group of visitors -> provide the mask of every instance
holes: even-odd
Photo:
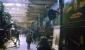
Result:
[[[36,43],[38,43],[36,48],[38,49],[36,50],[51,50],[51,48],[49,44],[48,40],[45,36],[41,36],[40,41]],[[27,34],[26,39],[27,45],[27,49],[29,50],[30,49],[30,45],[33,41],[34,43],[32,36],[32,34]]]

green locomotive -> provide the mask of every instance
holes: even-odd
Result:
[[[85,8],[85,4],[84,3],[82,7],[80,3],[80,6],[78,4],[76,5],[80,7],[75,8],[73,3],[72,5],[68,6],[70,7],[66,9],[69,11],[65,12],[67,11],[65,10],[63,18],[63,25],[60,27],[62,27],[61,30],[60,40],[59,45],[60,43],[59,48],[59,50],[85,50],[84,45],[85,47],[85,30],[84,32],[85,26],[85,10],[84,12]],[[85,1],[84,0],[84,2],[85,2]]]

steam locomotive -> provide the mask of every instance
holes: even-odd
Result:
[[[10,33],[10,27],[11,21],[10,23],[11,17],[11,15],[9,13],[5,12],[4,11],[4,7],[3,2],[0,1],[0,48],[5,48],[5,45],[4,45],[8,40],[10,36],[9,37]]]
[[[75,9],[71,9],[68,13],[64,13],[64,15],[63,19],[64,17],[63,22],[64,20],[61,30],[60,41],[59,44],[60,42],[59,49],[60,50],[85,50],[85,29],[84,31],[85,27],[85,10],[84,12],[85,8],[85,5],[84,5],[80,7]],[[74,5],[73,4],[73,6],[74,6]],[[71,6],[70,5],[70,7],[71,7]]]

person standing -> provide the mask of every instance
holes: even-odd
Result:
[[[27,34],[26,39],[27,45],[27,49],[30,49],[30,45],[32,41],[32,34]]]
[[[51,48],[49,44],[48,39],[44,36],[42,36],[40,40],[40,41],[37,46],[37,50],[51,50]]]

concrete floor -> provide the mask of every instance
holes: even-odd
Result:
[[[7,50],[28,50],[27,48],[26,37],[24,35],[20,35],[20,47],[8,47]],[[33,44],[32,42],[31,47],[29,50],[37,50],[36,48],[36,44]],[[11,46],[13,45],[12,43]]]

